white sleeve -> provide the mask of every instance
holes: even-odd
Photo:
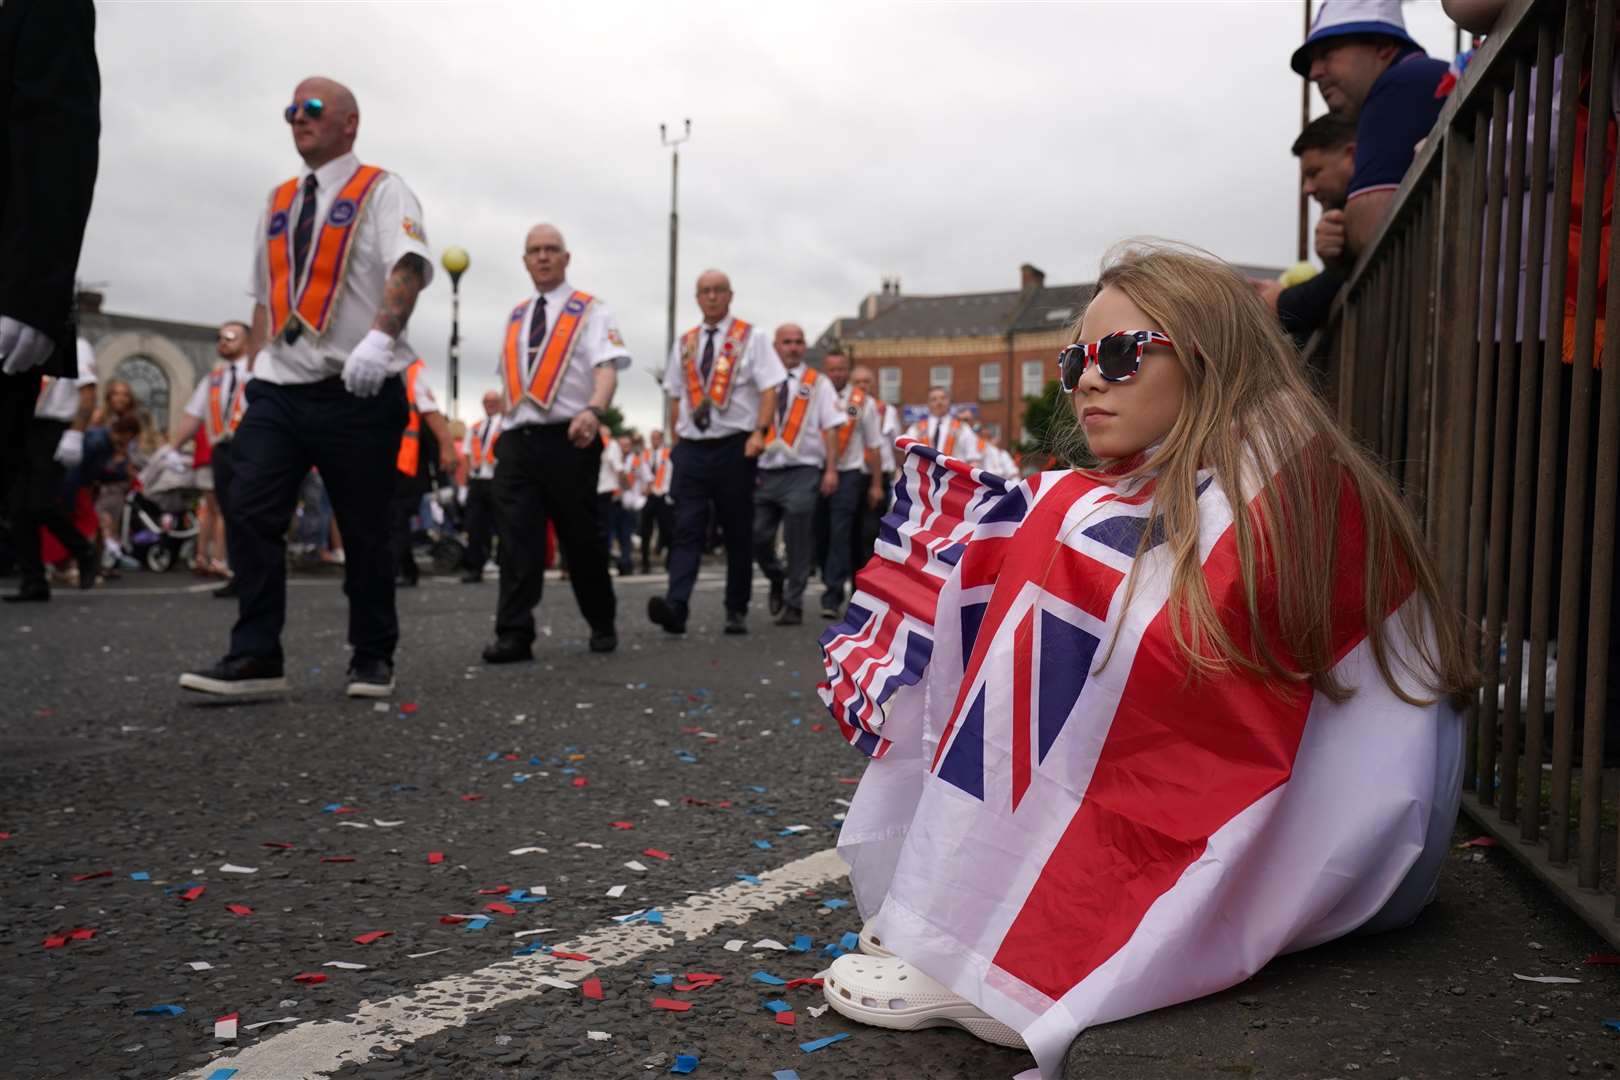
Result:
[[[256,303],[268,306],[268,282],[266,278],[266,252],[269,203],[268,199],[258,218],[254,236],[252,264],[250,270],[247,293]],[[272,327],[269,331],[274,332],[276,328]]]
[[[184,409],[185,414],[196,419],[201,419],[205,417],[207,410],[207,403],[209,388],[209,376],[204,376],[195,385]]]
[[[427,378],[427,370],[425,366],[419,373],[415,381],[414,392],[414,403],[419,413],[424,414],[441,412]]]
[[[881,424],[875,407],[869,399],[865,402],[863,415],[860,420],[863,440],[868,447],[877,447],[883,440],[883,434]]]
[[[681,339],[678,337],[672,347],[667,362],[662,382],[666,397],[679,401],[684,391],[682,383],[681,360]]]
[[[752,331],[748,352],[751,369],[751,380],[762,391],[775,388],[788,378],[787,372],[773,345],[757,327]]]
[[[384,264],[391,269],[407,254],[419,255],[426,267],[424,287],[432,281],[434,270],[433,260],[427,243],[420,203],[401,177],[390,172],[377,182],[377,187],[366,209],[369,226],[378,240],[377,250],[381,252]]]
[[[615,316],[600,300],[594,303],[588,326],[590,355],[593,367],[610,364],[617,370],[625,370],[631,366],[632,359],[626,347]]]
[[[77,372],[76,379],[78,387],[92,386],[97,384],[98,380],[94,350],[88,340],[81,337],[76,340]]]
[[[472,424],[468,424],[461,442],[461,452],[463,456],[470,459],[472,455],[474,426]]]
[[[817,378],[816,387],[818,398],[816,403],[820,429],[827,430],[838,428],[846,422],[847,415],[830,380],[825,377]]]

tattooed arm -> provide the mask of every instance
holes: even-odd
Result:
[[[402,333],[414,309],[418,294],[427,283],[427,265],[420,255],[410,253],[401,257],[391,271],[385,284],[384,294],[372,327],[395,339]]]

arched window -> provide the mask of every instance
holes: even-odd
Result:
[[[156,426],[166,433],[169,417],[171,387],[168,376],[160,365],[145,356],[135,356],[122,361],[113,377],[129,383],[139,404],[147,410]]]

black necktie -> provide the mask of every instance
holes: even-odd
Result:
[[[293,235],[294,256],[293,277],[295,294],[302,278],[313,234],[315,217],[317,180],[312,172],[305,180],[299,212]],[[301,332],[301,326],[295,319],[285,332],[284,339],[289,345],[297,340]]]
[[[943,450],[943,446],[945,429],[945,421],[943,417],[936,418],[936,427],[934,445],[935,450]]]
[[[778,386],[776,406],[776,420],[778,428],[781,427],[787,411],[789,392],[790,379],[786,379]]]
[[[531,367],[537,353],[545,338],[547,329],[546,320],[546,300],[542,294],[536,302],[536,308],[533,314],[528,339],[528,354]]]
[[[700,368],[701,377],[705,384],[709,381],[714,359],[714,336],[717,332],[718,327],[706,329],[706,340],[701,359]]]

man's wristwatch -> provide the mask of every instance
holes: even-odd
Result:
[[[599,423],[605,419],[605,409],[595,406],[588,406],[587,411],[592,414]]]
[[[755,429],[757,434],[763,437],[768,435],[770,431],[770,427],[768,424],[764,426],[759,426]]]

